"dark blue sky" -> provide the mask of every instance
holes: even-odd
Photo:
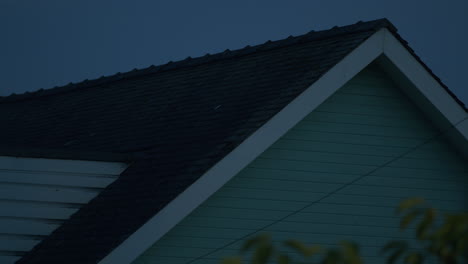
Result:
[[[468,0],[435,1],[405,0],[382,1],[376,0],[355,0],[351,1],[317,0],[264,1],[244,0],[229,1],[215,0],[184,1],[114,0],[83,0],[75,1],[53,0],[28,1],[22,0],[0,0],[0,96],[46,88],[131,70],[182,59],[188,56],[195,57],[228,49],[237,49],[246,46],[284,38],[290,35],[299,35],[312,30],[327,29],[336,25],[346,25],[359,21],[387,17],[396,25],[400,33],[423,60],[461,100],[468,104],[468,91],[465,79],[468,74]]]

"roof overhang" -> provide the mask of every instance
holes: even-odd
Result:
[[[388,30],[384,28],[375,33],[349,54],[309,87],[299,96],[290,103],[225,157],[207,171],[194,183],[154,216],[99,262],[100,264],[123,263],[130,263],[162,237],[178,223],[239,172],[283,135],[363,69],[372,62],[376,61],[388,72],[398,85],[409,89],[404,89],[408,96],[429,116],[441,130],[447,133],[461,152],[468,158],[468,115],[465,109],[434,77],[422,63]]]

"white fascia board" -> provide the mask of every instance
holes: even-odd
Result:
[[[383,53],[384,31],[380,30],[370,37],[326,73],[283,109],[220,161],[211,168],[193,184],[172,201],[98,263],[101,264],[129,263],[133,261],[190,213],[270,146],[295,125],[370,63]]]
[[[432,105],[436,110],[442,114],[443,118],[447,120],[451,126],[455,126],[455,128],[460,134],[464,136],[465,141],[468,140],[468,120],[458,123],[468,117],[468,114],[462,106],[455,101],[455,100],[442,86],[408,50],[404,46],[393,34],[386,29],[384,29],[384,44],[383,53],[405,76],[416,88]]]

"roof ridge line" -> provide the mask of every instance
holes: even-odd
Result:
[[[208,53],[202,56],[193,58],[189,56],[187,58],[175,62],[171,61],[157,66],[153,65],[140,69],[134,69],[124,73],[118,72],[112,75],[104,76],[91,80],[86,79],[80,82],[68,84],[47,89],[42,88],[32,92],[28,91],[20,94],[13,94],[6,96],[0,96],[0,103],[4,103],[20,101],[31,99],[43,96],[58,94],[74,91],[79,88],[81,89],[93,87],[105,84],[109,84],[120,80],[133,78],[155,73],[196,66],[216,62],[222,60],[234,58],[251,54],[255,52],[261,52],[268,51],[310,41],[318,40],[344,34],[373,30],[386,27],[391,31],[396,33],[397,29],[388,19],[383,18],[366,22],[360,21],[352,24],[339,27],[335,26],[331,28],[318,31],[312,30],[302,35],[294,36],[291,35],[286,38],[273,41],[269,40],[263,43],[252,46],[248,45],[243,48],[232,50],[226,49],[225,51],[213,54]],[[364,27],[360,29],[354,29],[359,26]]]

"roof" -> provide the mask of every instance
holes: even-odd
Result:
[[[381,28],[386,28],[397,36],[396,29],[387,19],[381,19],[293,37],[256,46],[167,64],[62,87],[0,98],[0,121],[3,125],[0,135],[0,145],[12,149],[53,149],[65,152],[111,153],[131,157],[132,164],[118,179],[21,259],[17,263],[96,263],[104,257],[201,176],[205,172],[230,152],[360,44]],[[452,95],[459,104],[464,105]]]

